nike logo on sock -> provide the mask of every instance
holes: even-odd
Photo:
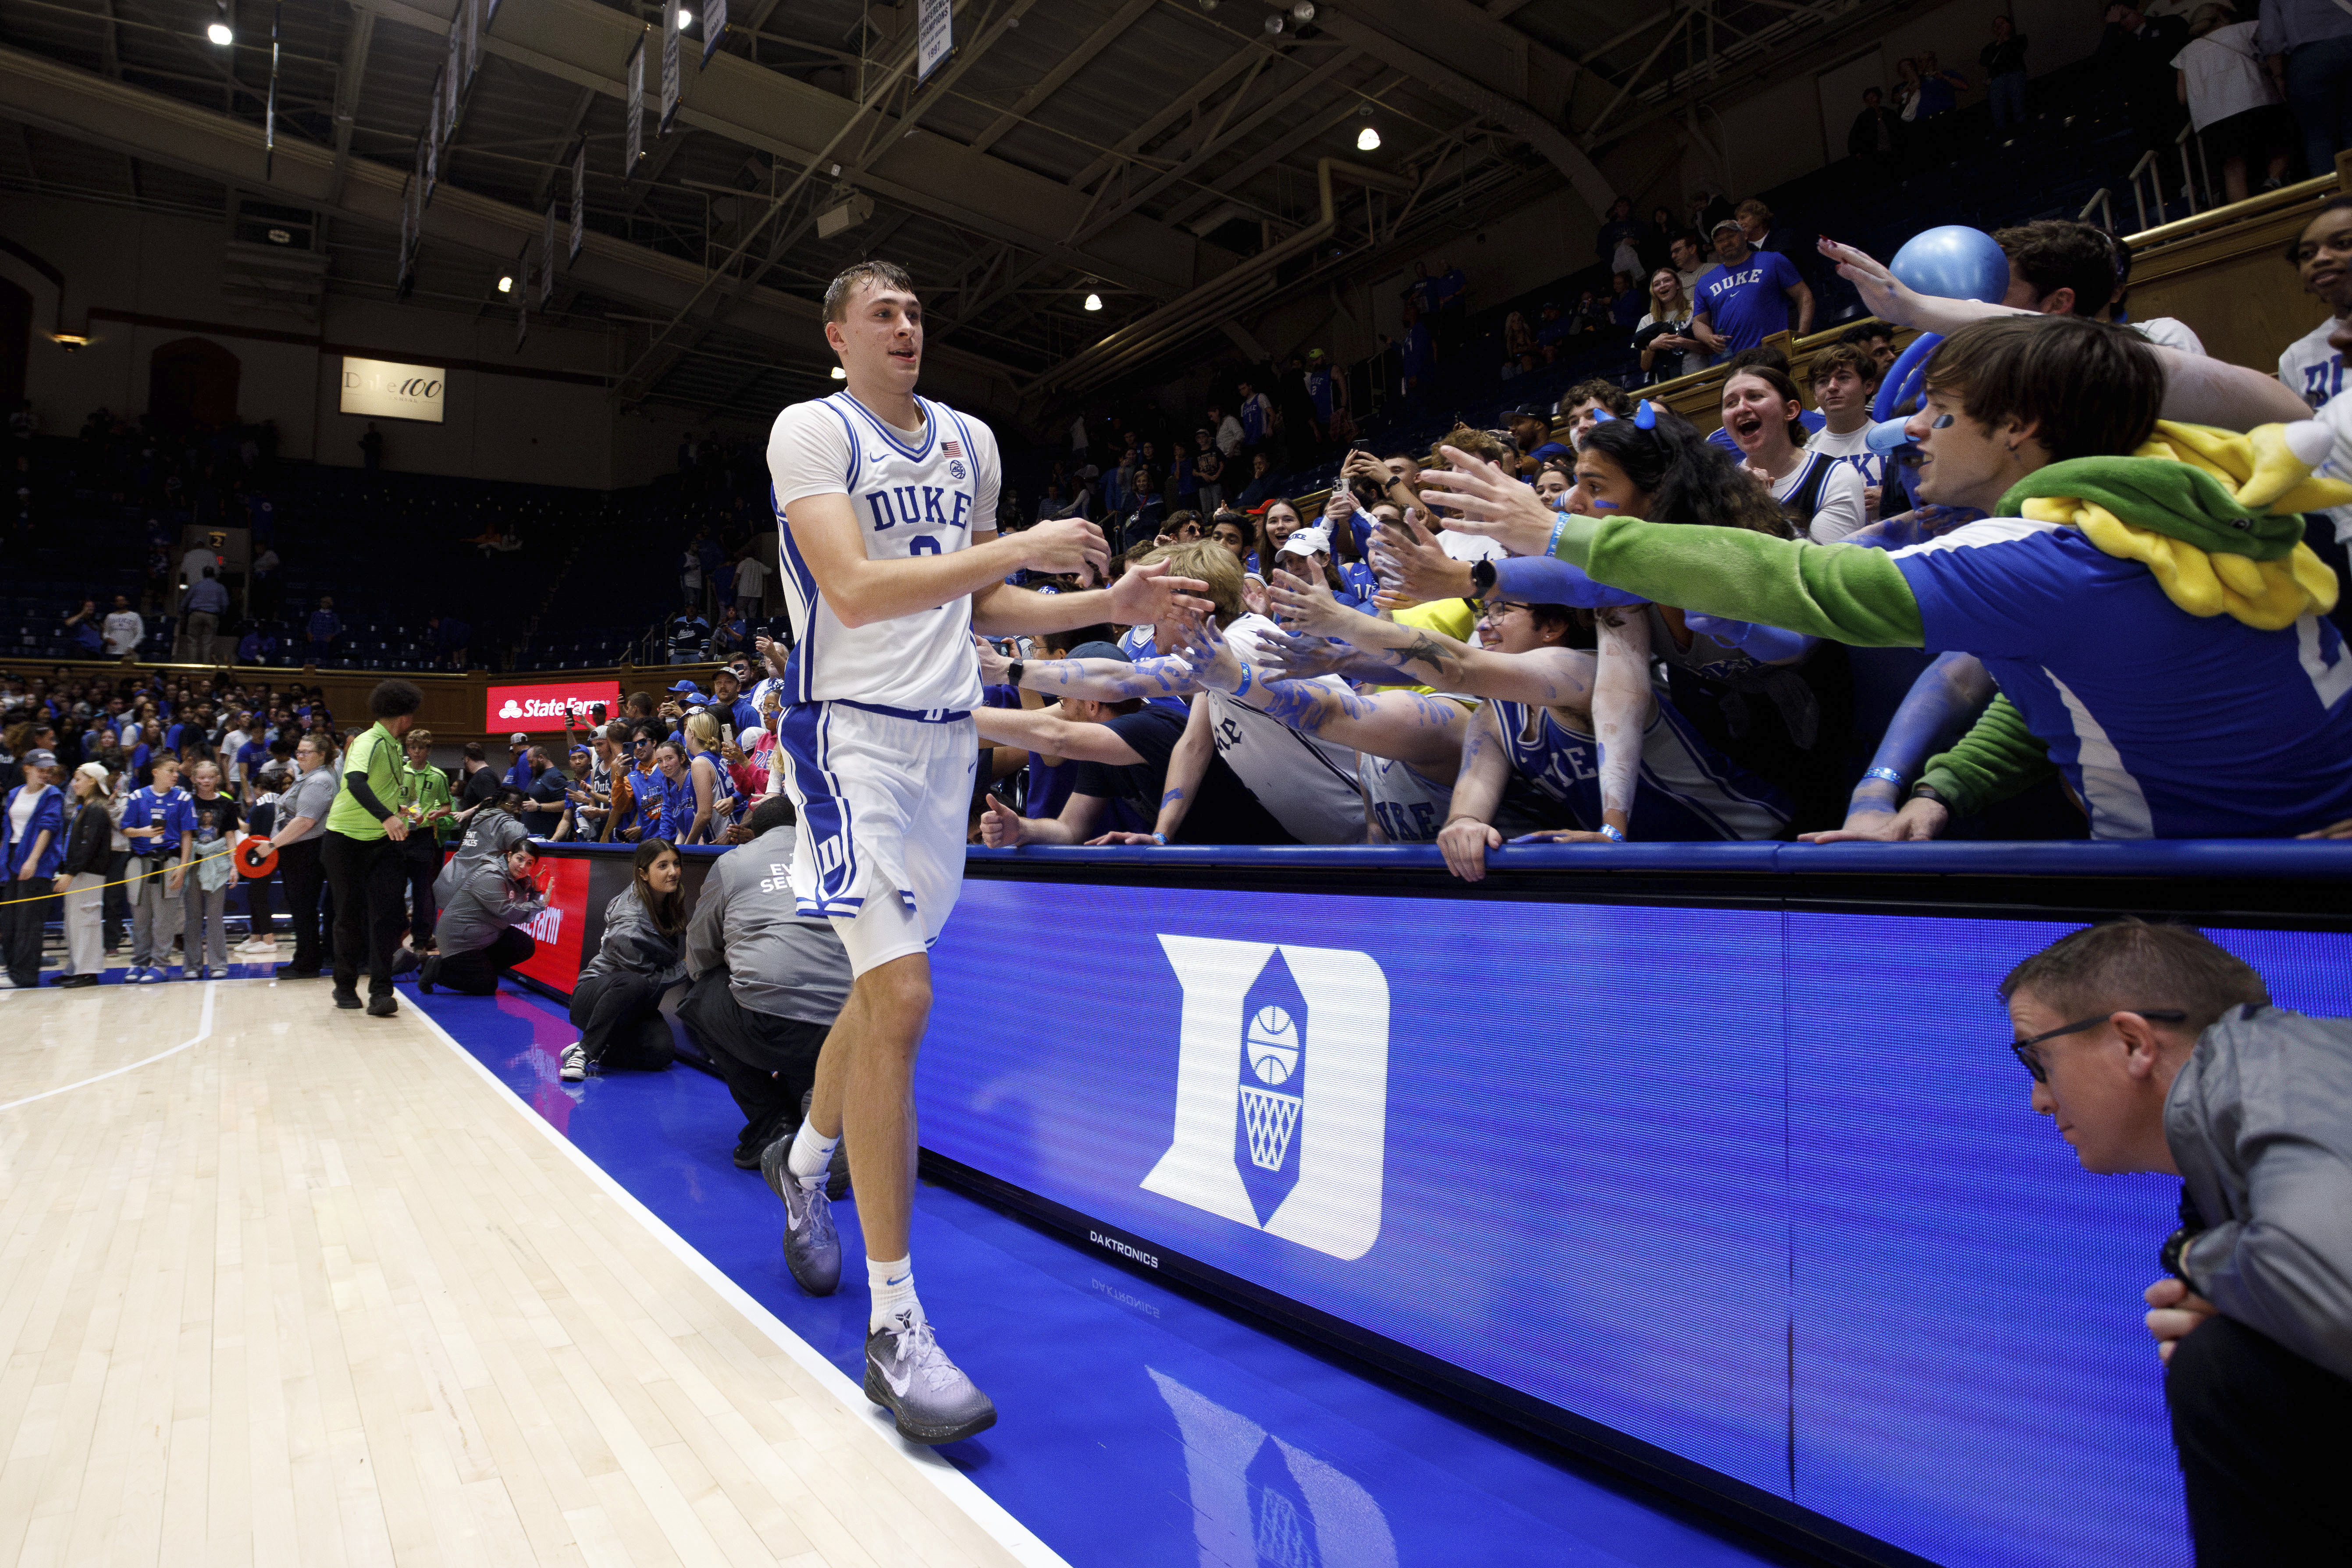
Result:
[[[886,1280],[886,1288],[894,1288],[903,1284],[912,1278],[910,1269],[909,1272],[896,1278]]]

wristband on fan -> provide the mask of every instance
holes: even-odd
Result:
[[[1155,831],[1151,836],[1152,841],[1156,846],[1166,847],[1167,841],[1164,834]]]
[[[1603,837],[1615,843],[1622,843],[1626,841],[1626,836],[1624,832],[1612,824],[1604,822],[1598,830]]]
[[[1558,558],[1558,551],[1566,525],[1567,514],[1563,514],[1555,523],[1544,553],[1548,556]]]
[[[1865,771],[1863,778],[1882,781],[1900,791],[1905,782],[1903,775],[1896,770],[1883,766],[1873,766]]]

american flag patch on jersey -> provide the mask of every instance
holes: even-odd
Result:
[[[959,443],[951,439],[944,439],[941,443],[941,448],[945,456],[950,458],[961,458],[962,455]]]

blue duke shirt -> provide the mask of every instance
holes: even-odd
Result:
[[[2226,616],[2195,617],[2173,604],[2144,564],[2106,555],[2075,530],[1996,517],[1892,555],[1918,605],[1925,647],[1976,652],[2088,807],[2095,838],[2291,837],[2352,816],[2352,655],[2329,620],[2308,614],[2285,630],[2262,631]],[[2187,714],[2194,714],[2195,743],[2183,739]]]
[[[1776,252],[1756,251],[1736,268],[1721,268],[1701,280],[1695,315],[1707,320],[1712,331],[1726,342],[1726,353],[1735,353],[1760,344],[1767,336],[1789,329],[1787,291],[1802,282],[1794,266]]]

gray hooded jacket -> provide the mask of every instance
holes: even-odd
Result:
[[[2339,1376],[2352,1379],[2352,1019],[2316,1019],[2273,1007],[2239,1007],[2205,1030],[2168,1092],[2165,1109],[2166,1139],[2184,1179],[2185,1195],[2206,1227],[2184,1251],[2182,1266],[2198,1290],[2221,1311]]]
[[[503,858],[479,861],[457,881],[437,921],[435,934],[440,952],[446,956],[488,947],[505,927],[521,924],[545,910],[547,903],[528,882],[517,882],[509,873]]]
[[[530,835],[519,819],[494,805],[479,809],[469,823],[452,858],[442,868],[435,881],[435,896],[445,905],[452,900],[458,887],[468,879],[475,868],[485,862],[500,862],[512,848],[527,841]]]
[[[688,975],[683,953],[684,931],[667,935],[660,931],[634,886],[618,892],[607,904],[602,939],[596,953],[583,969],[578,981],[581,986],[625,973],[644,977],[665,988]]]

